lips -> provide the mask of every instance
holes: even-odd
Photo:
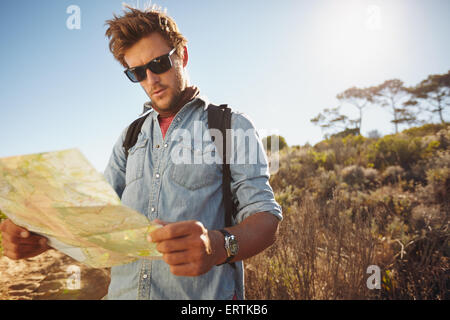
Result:
[[[161,96],[164,92],[165,92],[166,88],[162,88],[154,91],[153,92],[152,96],[157,97]]]

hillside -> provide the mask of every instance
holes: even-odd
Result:
[[[450,124],[428,124],[421,127],[412,128],[395,135],[369,139],[359,135],[335,136],[321,142],[314,146],[292,147],[281,150],[279,171],[271,177],[271,184],[283,209],[285,218],[282,224],[276,244],[264,253],[249,260],[247,266],[247,297],[251,299],[449,299],[449,234],[450,190]],[[369,290],[366,283],[369,276],[366,269],[371,265],[377,265],[381,271],[381,289]]]

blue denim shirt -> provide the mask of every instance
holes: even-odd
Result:
[[[127,160],[122,146],[127,130],[125,129],[115,145],[108,165],[104,173],[107,180],[113,187],[121,199],[123,204],[143,214],[150,220],[158,219],[169,222],[188,220],[198,220],[208,229],[224,229],[224,211],[222,191],[222,165],[218,163],[209,164],[204,161],[180,162],[176,155],[188,156],[192,159],[201,157],[215,148],[208,131],[207,107],[209,103],[205,97],[199,97],[185,105],[177,114],[163,139],[156,112],[152,109],[144,124],[134,147],[129,150],[129,155]],[[213,267],[208,273],[195,277],[183,277],[173,275],[165,261],[140,259],[131,263],[111,268],[111,279],[107,299],[232,299],[236,292],[238,299],[244,299],[244,271],[242,262],[236,263],[236,270],[228,264]],[[236,142],[233,153],[242,152],[248,161],[237,161],[231,164],[233,198],[237,205],[238,212],[234,223],[238,224],[251,215],[260,212],[269,212],[282,219],[281,207],[275,201],[273,192],[269,184],[269,174],[267,160],[261,142],[250,120],[241,113],[232,112],[232,129],[241,129],[250,133],[244,141]],[[248,146],[253,142],[260,156],[255,164],[249,160],[250,154],[256,151]],[[204,137],[198,134],[199,129],[204,133]],[[190,139],[186,139],[186,133],[191,134]]]

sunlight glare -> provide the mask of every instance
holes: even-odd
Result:
[[[319,61],[324,72],[338,74],[344,79],[356,81],[378,73],[389,68],[388,64],[393,49],[398,45],[384,22],[383,15],[383,7],[369,4],[365,1],[337,1],[331,5],[323,6],[317,14],[315,24],[316,26],[310,35],[313,39],[314,47],[313,57]]]

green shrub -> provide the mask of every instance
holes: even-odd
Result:
[[[323,168],[319,168],[317,175],[310,184],[309,191],[312,192],[316,199],[320,201],[324,201],[331,200],[333,197],[334,190],[335,190],[339,183],[338,179],[334,171],[328,171]]]
[[[405,170],[400,166],[396,165],[394,166],[390,166],[386,168],[382,175],[382,180],[384,184],[389,184],[398,183],[404,176],[405,174]]]
[[[450,168],[450,150],[438,150],[434,149],[432,153],[424,159],[414,164],[408,172],[406,172],[406,178],[411,179],[422,184],[422,185],[426,185],[430,182],[429,177],[429,171],[433,171],[446,168]],[[443,180],[439,182],[444,182]]]
[[[437,203],[446,203],[450,202],[450,167],[443,167],[439,168],[431,169],[427,171],[427,179],[429,187],[432,191],[432,195]]]
[[[407,135],[411,137],[422,137],[430,135],[434,135],[436,134],[441,130],[449,127],[449,124],[436,124],[430,123],[432,124],[427,124],[423,125],[423,126],[410,128],[403,131],[402,133]]]
[[[348,135],[342,139],[344,144],[347,146],[351,146],[356,147],[362,146],[367,140],[366,138],[360,135]]]
[[[378,185],[379,179],[379,171],[373,168],[364,168],[363,171],[366,187],[375,187]]]
[[[335,154],[333,150],[327,150],[323,152],[317,152],[313,150],[310,150],[310,154],[312,155],[315,165],[319,168],[321,167],[327,170],[333,170],[334,166],[336,163],[336,158]]]
[[[416,137],[412,139],[406,136],[398,135],[388,135],[380,139],[369,147],[368,156],[369,161],[374,164],[375,168],[382,170],[389,166],[393,166],[398,165],[402,167],[406,170],[409,170],[411,166],[425,156],[428,145],[422,142],[421,138]]]
[[[296,187],[292,185],[290,185],[282,191],[275,194],[275,198],[276,200],[284,210],[292,206],[301,199],[303,194],[303,190]]]
[[[343,138],[332,137],[319,143],[314,146],[315,151],[322,152],[328,152],[332,151],[334,155],[334,160],[335,164],[345,166],[349,166],[355,164],[365,166],[367,163],[366,149],[369,144],[373,143],[372,140],[363,137],[359,135],[348,135]]]
[[[295,160],[289,163],[280,163],[280,167],[276,175],[272,175],[270,181],[272,188],[278,190],[282,190],[292,185],[297,187],[302,188],[306,186],[307,179],[315,174],[316,168],[314,162],[308,162],[304,164],[299,161],[299,159],[295,159]]]
[[[363,168],[357,165],[353,165],[344,168],[341,173],[344,182],[348,184],[349,185],[363,185],[365,180],[364,172]]]
[[[288,147],[288,145],[284,137],[276,135],[271,135],[273,136],[269,136],[262,139],[263,145],[266,150],[267,151],[271,151],[272,145],[271,147],[272,141],[272,139],[278,139],[278,149],[281,150],[287,147]]]

